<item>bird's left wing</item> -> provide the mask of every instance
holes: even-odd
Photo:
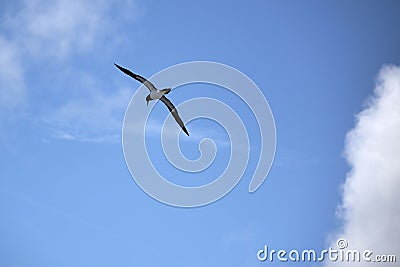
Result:
[[[113,64],[120,70],[131,77],[138,81],[142,83],[151,91],[155,91],[157,90],[155,86],[149,81],[143,77],[139,75],[134,73],[127,69],[120,66],[115,63]]]
[[[164,96],[163,95],[160,99],[167,107],[176,121],[185,133],[189,136],[189,134],[184,124],[179,116],[177,111],[175,107],[171,102],[171,101]]]

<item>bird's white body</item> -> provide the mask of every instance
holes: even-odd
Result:
[[[153,101],[155,99],[159,99],[166,93],[159,90],[155,90],[157,91],[151,91],[150,93],[150,97]]]
[[[164,88],[166,89],[157,90],[159,89],[151,90],[150,89],[150,93],[149,95],[151,100],[158,99],[160,99],[163,95],[168,94],[171,90],[171,88]]]

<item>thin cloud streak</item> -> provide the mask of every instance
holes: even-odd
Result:
[[[128,89],[121,89],[110,95],[98,92],[89,99],[81,100],[72,100],[64,105],[46,113],[41,120],[50,128],[53,137],[61,139],[73,141],[102,142],[109,141],[116,142],[121,140],[121,130],[124,112],[132,92]]]

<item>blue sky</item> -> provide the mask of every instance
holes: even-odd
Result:
[[[3,1],[0,5],[0,138],[0,266],[282,266],[279,262],[259,262],[255,254],[266,244],[276,249],[309,249],[322,250],[328,246],[330,236],[345,226],[335,213],[342,200],[341,188],[351,167],[346,161],[344,150],[346,134],[356,125],[356,114],[366,107],[366,100],[373,94],[378,75],[385,64],[400,65],[400,3],[396,1],[235,1],[203,1],[195,3],[180,1],[66,1]],[[121,141],[121,132],[125,109],[140,84],[122,75],[113,65],[114,61],[148,78],[168,66],[195,60],[215,61],[232,66],[249,76],[263,92],[274,114],[277,133],[277,148],[273,166],[264,184],[253,195],[246,192],[258,155],[251,154],[249,167],[241,181],[227,196],[210,205],[198,208],[184,209],[164,205],[145,194],[133,180],[125,164]],[[201,95],[183,87],[169,95],[176,105],[189,98],[209,95],[226,101],[235,99],[207,86]],[[188,130],[199,131],[216,125],[188,123]],[[198,146],[186,142],[183,149],[190,156],[196,155]],[[222,147],[222,155],[209,176],[219,172],[225,161]],[[244,120],[252,120],[247,109],[234,102],[233,107],[243,111]],[[164,157],[155,147],[153,157]],[[293,266],[310,266],[306,263],[292,263]],[[225,139],[223,130],[218,128],[217,133]],[[393,250],[399,252],[399,243]],[[400,236],[395,228],[394,237]]]

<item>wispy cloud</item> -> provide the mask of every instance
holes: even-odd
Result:
[[[122,119],[120,115],[130,98],[128,90],[113,90],[114,93],[106,93],[110,86],[103,85],[101,81],[91,83],[88,88],[88,80],[94,81],[99,79],[94,72],[88,72],[79,65],[74,64],[74,70],[69,70],[69,64],[73,59],[83,55],[96,59],[99,53],[104,54],[105,42],[108,50],[115,49],[122,38],[119,29],[128,21],[136,19],[134,1],[108,0],[83,0],[79,1],[61,0],[50,1],[42,0],[21,0],[7,6],[0,15],[0,108],[8,113],[2,112],[4,118],[9,117],[22,107],[32,108],[38,105],[31,96],[38,93],[38,81],[33,86],[27,82],[36,79],[35,74],[51,72],[52,79],[58,83],[44,83],[39,85],[41,93],[71,91],[64,89],[81,88],[82,94],[62,94],[61,98],[40,108],[47,113],[28,110],[24,114],[31,114],[29,119],[43,122],[52,129],[53,137],[65,139],[85,141],[101,141],[113,139],[120,135]],[[59,65],[62,70],[57,72],[48,67],[48,64]],[[74,76],[73,81],[62,75],[72,72],[80,74]],[[55,84],[63,88],[54,88]],[[58,94],[51,94],[54,99]]]
[[[331,237],[335,239],[341,237],[346,238],[349,244],[349,249],[369,249],[377,253],[400,255],[400,203],[400,160],[400,67],[394,66],[384,66],[381,70],[378,78],[374,96],[369,99],[364,110],[357,115],[356,126],[347,134],[345,150],[345,156],[350,165],[351,169],[347,176],[343,189],[342,204],[339,208],[338,214],[343,222],[342,229]],[[343,263],[329,263],[328,265],[343,265]],[[331,247],[337,247],[334,243]],[[379,265],[375,262],[374,266]]]
[[[3,15],[3,26],[10,40],[21,50],[37,57],[45,56],[58,57],[65,57],[78,51],[91,49],[93,44],[109,36],[114,31],[117,26],[114,18],[110,16],[109,11],[117,11],[116,15],[124,17],[125,11],[132,7],[134,1],[128,1],[124,2],[117,0],[112,1],[100,0],[93,1],[87,0],[76,1],[60,0],[51,1],[41,0],[25,0],[20,3],[22,8],[13,10]]]
[[[14,45],[0,35],[0,103],[0,110],[7,110],[11,109],[15,110],[18,106],[24,104],[26,97],[26,88],[24,79],[23,74],[23,70],[20,64],[18,54],[18,50],[14,46]]]

